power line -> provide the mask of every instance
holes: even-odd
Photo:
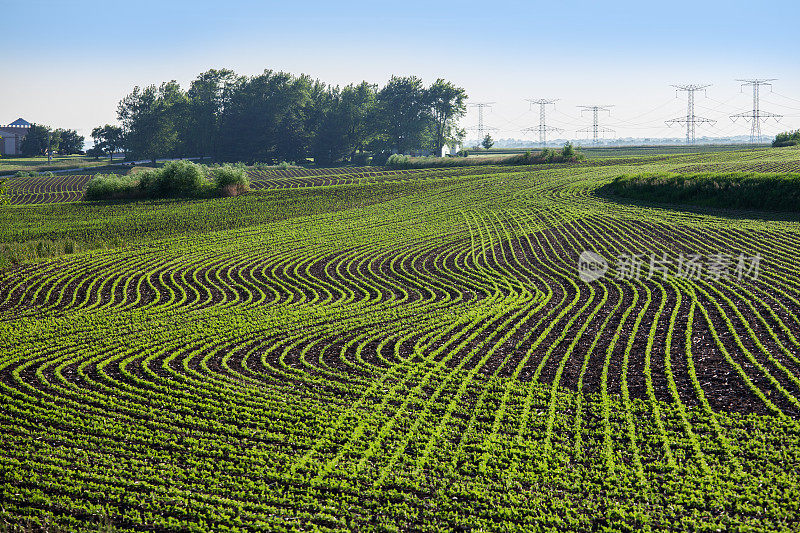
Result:
[[[792,110],[795,111],[800,111],[800,108],[796,107],[788,106],[789,105],[779,103],[769,99],[765,98],[762,97],[761,100],[773,105],[786,109]],[[783,115],[786,116],[792,116],[790,115]],[[772,93],[775,94],[777,93]]]
[[[598,134],[608,132],[614,133],[615,130],[599,126],[598,113],[600,111],[608,111],[610,116],[610,110],[609,108],[614,106],[598,106],[596,105],[592,106],[578,106],[581,110],[581,116],[584,111],[593,111],[593,123],[591,127],[584,128],[576,131],[576,133],[587,132],[591,131],[594,145],[598,143]]]
[[[773,94],[774,94],[783,98],[787,99],[800,103],[800,100],[778,93],[773,92]]]
[[[539,105],[539,126],[536,128],[526,128],[521,131],[538,131],[539,135],[539,142],[542,146],[546,146],[546,142],[547,132],[551,131],[556,132],[563,132],[564,130],[559,128],[547,126],[546,123],[546,114],[545,109],[547,105],[555,105],[556,99],[553,100],[541,99],[536,100],[528,99],[528,101],[532,107],[535,104]]]
[[[477,131],[480,138],[484,138],[484,132],[497,130],[497,128],[486,126],[484,124],[483,112],[484,108],[491,109],[491,105],[496,102],[477,102],[467,104],[471,107],[474,107],[478,109],[478,122],[477,126],[468,127],[467,130]]]
[[[668,126],[674,123],[685,123],[687,127],[687,144],[694,144],[695,140],[695,128],[697,123],[709,123],[713,124],[717,122],[714,120],[696,116],[694,110],[694,94],[696,91],[703,90],[711,85],[698,85],[691,84],[687,85],[672,85],[677,89],[676,96],[678,91],[686,91],[688,96],[687,113],[685,118],[680,117],[665,121]]]
[[[759,93],[760,86],[765,85],[771,86],[771,81],[775,81],[775,79],[739,79],[735,81],[741,82],[741,87],[748,86],[752,86],[753,90],[753,107],[751,111],[731,115],[730,118],[735,122],[737,118],[744,118],[746,121],[751,120],[751,126],[750,143],[761,143],[761,122],[771,118],[778,120],[783,116],[760,110]]]

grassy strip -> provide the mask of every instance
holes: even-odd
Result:
[[[387,168],[398,169],[425,168],[456,167],[487,165],[525,165],[563,163],[573,163],[583,159],[583,155],[575,151],[571,144],[567,144],[563,149],[559,150],[544,149],[538,152],[527,151],[520,154],[495,157],[488,156],[474,157],[415,157],[397,154],[390,156],[386,163]]]
[[[67,169],[72,168],[86,168],[106,166],[108,161],[90,159],[80,156],[68,156],[61,158],[55,158],[49,162],[46,157],[26,158],[0,158],[0,175],[7,175],[19,171],[36,171],[41,172]]]
[[[689,204],[710,207],[788,211],[800,211],[800,173],[765,173],[761,174],[741,173],[703,173],[683,175],[668,173],[654,173],[650,174],[622,175],[599,190],[619,196],[645,201]]]

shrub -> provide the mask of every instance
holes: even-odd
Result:
[[[140,179],[140,188],[146,191],[148,197],[184,197],[201,196],[209,190],[209,183],[203,166],[187,161],[173,161],[164,165],[161,169],[143,173]]]
[[[210,169],[208,173],[213,182],[216,189],[221,196],[236,196],[249,190],[249,179],[245,170],[240,167],[227,165]]]
[[[88,182],[84,197],[85,200],[102,200],[127,199],[139,197],[144,195],[139,186],[139,179],[144,173],[126,176],[114,174],[104,175],[100,174],[96,175]]]
[[[197,198],[215,196],[236,196],[249,190],[249,180],[244,165],[230,165],[207,167],[186,161],[173,161],[158,169],[150,169],[124,176],[114,175],[97,175],[88,182],[84,197],[85,200],[107,200],[153,198]]]
[[[391,154],[386,161],[385,165],[392,168],[401,169],[406,169],[411,167],[411,158],[408,156],[400,154]]]

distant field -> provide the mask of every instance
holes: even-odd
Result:
[[[102,166],[108,163],[107,159],[96,160],[85,156],[77,155],[72,155],[68,156],[54,156],[51,162],[45,157],[18,158],[8,157],[0,157],[0,175],[7,174],[12,174],[18,171],[36,171],[40,172],[73,168]]]
[[[577,148],[587,157],[618,157],[641,156],[687,154],[696,153],[711,153],[733,151],[750,151],[770,147],[766,144],[757,146],[740,144],[731,144],[727,145],[671,145],[639,146],[599,147],[582,146]],[[537,147],[526,149],[513,149],[493,148],[487,151],[472,151],[470,156],[514,154],[523,153],[527,150],[536,151],[542,149]]]
[[[46,531],[306,531],[797,531],[800,515],[800,221],[764,211],[650,205],[597,192],[620,175],[800,172],[800,148],[619,154],[574,164],[391,171],[380,168],[252,170],[253,193],[233,198],[105,203],[78,202],[88,175],[9,180],[12,205],[0,206],[0,252],[24,248],[34,254],[21,264],[0,269],[0,524]],[[609,270],[592,282],[579,277],[578,261],[585,250],[597,253]],[[676,276],[678,259],[697,255],[702,265],[697,277]],[[737,257],[760,258],[759,271],[737,272]],[[641,275],[634,278],[624,258],[640,260]]]

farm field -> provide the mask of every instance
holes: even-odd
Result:
[[[48,161],[47,157],[11,157],[7,156],[0,158],[0,175],[7,175],[19,171],[25,171],[30,172],[58,170],[62,169],[100,167],[108,164],[108,161],[100,160],[80,155],[70,155],[58,156],[53,157],[51,161]]]
[[[588,158],[598,158],[659,155],[704,154],[740,151],[752,151],[756,149],[764,149],[770,145],[765,144],[755,146],[751,145],[737,144],[657,145],[623,146],[594,146],[590,145],[580,146],[580,151]],[[493,148],[487,151],[480,150],[471,152],[469,156],[515,154],[523,153],[528,150],[535,151],[541,148]],[[551,149],[558,148],[550,146]]]
[[[9,205],[0,207],[0,244],[48,239],[115,242],[115,247],[44,259],[0,270],[0,528],[56,531],[139,530],[239,531],[356,530],[397,531],[613,531],[670,530],[798,531],[800,516],[800,215],[638,203],[599,194],[598,189],[622,174],[661,172],[800,172],[800,149],[762,149],[588,159],[577,164],[390,171],[382,168],[252,171],[253,194],[227,199],[114,203],[79,203],[88,175],[9,179]],[[729,276],[647,276],[651,259],[681,256],[734,257]],[[595,251],[612,265],[606,275],[588,283],[578,276],[577,263],[582,252]],[[760,257],[759,273],[739,277],[732,271],[737,256]],[[642,257],[643,276],[626,276],[620,257]]]

